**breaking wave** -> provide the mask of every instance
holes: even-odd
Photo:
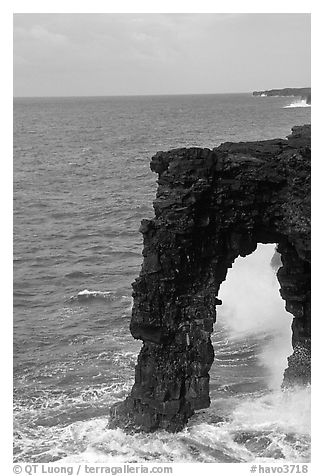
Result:
[[[284,108],[300,108],[311,107],[311,104],[307,104],[307,103],[306,99],[302,99],[297,101],[296,101],[288,105],[284,106]]]
[[[77,295],[71,297],[70,300],[75,301],[75,300],[80,301],[90,301],[96,299],[111,300],[115,300],[113,299],[117,297],[111,292],[109,291],[90,291],[86,289],[85,290],[78,292]]]
[[[113,301],[119,301],[123,303],[129,304],[128,310],[132,308],[132,297],[120,294],[118,292],[108,291],[102,291],[83,289],[85,290],[80,291],[76,294],[68,298],[66,302],[71,303],[75,302],[82,303],[87,302],[85,303],[90,303],[96,300],[112,302]]]
[[[86,462],[100,463],[179,462],[246,462],[257,461],[261,462],[280,461],[306,462],[310,460],[310,388],[297,388],[287,391],[278,391],[251,397],[228,396],[214,401],[209,409],[201,411],[195,415],[187,428],[177,434],[171,434],[165,431],[158,431],[154,434],[138,433],[127,433],[121,429],[108,429],[104,405],[93,418],[89,418],[91,413],[87,414],[88,418],[81,420],[76,416],[74,422],[68,425],[49,425],[45,427],[35,426],[28,435],[18,432],[21,446],[25,448],[15,460],[20,461],[23,454],[28,454],[34,438],[41,442],[42,453],[33,458],[33,461],[49,462],[58,460],[65,463]],[[98,395],[99,399],[105,396],[106,406],[107,402],[108,391]],[[219,413],[223,413],[223,418],[219,418]],[[94,398],[92,393],[89,398]]]

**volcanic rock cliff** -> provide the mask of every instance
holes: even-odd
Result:
[[[292,334],[293,353],[289,358],[289,364],[284,376],[284,386],[292,383],[307,384],[310,380],[310,159],[311,153],[310,126],[294,127],[289,138],[253,142],[225,143],[214,149],[186,148],[157,153],[152,159],[151,169],[158,174],[158,192],[154,202],[155,218],[142,221],[140,230],[144,238],[143,263],[140,275],[133,284],[134,303],[130,328],[132,335],[143,342],[135,373],[135,382],[130,394],[125,401],[117,404],[110,410],[110,425],[150,431],[160,428],[175,431],[181,430],[195,410],[209,407],[209,371],[215,354],[210,338],[216,318],[216,306],[222,303],[217,297],[220,285],[225,280],[227,271],[238,256],[245,256],[253,252],[259,243],[277,243],[283,265],[277,274],[286,308],[293,315]]]
[[[311,90],[310,86],[305,88],[292,88],[276,89],[260,91],[256,91],[252,92],[253,96],[268,96],[266,97],[275,96],[288,96],[299,97],[302,99],[306,100],[307,104],[311,104]]]

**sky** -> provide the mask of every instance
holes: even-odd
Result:
[[[243,92],[275,88],[310,86],[310,43],[311,37],[310,14],[301,13],[225,14],[218,13],[168,14],[98,13],[45,14],[20,13],[14,15],[14,96],[88,96],[162,94],[197,94]]]

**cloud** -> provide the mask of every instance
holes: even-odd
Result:
[[[54,33],[50,32],[43,27],[39,25],[33,26],[29,33],[30,38],[47,43],[53,45],[66,45],[67,43],[67,37],[61,34]]]
[[[68,40],[66,36],[62,34],[49,31],[43,26],[35,24],[30,27],[32,28],[28,28],[18,27],[14,28],[14,41],[18,49],[26,42],[38,42],[38,44],[55,45],[66,45]]]
[[[305,15],[237,14],[154,14],[15,14],[14,22],[15,94],[26,94],[27,84],[32,84],[38,95],[42,91],[47,95],[64,95],[64,88],[86,95],[125,94],[146,94],[234,92],[285,86],[289,83],[293,87],[308,83],[309,72],[310,44],[309,17]],[[81,74],[86,90],[81,84]],[[18,93],[21,85],[24,91]]]

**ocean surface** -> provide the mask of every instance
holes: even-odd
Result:
[[[292,126],[310,123],[310,107],[293,98],[276,97],[266,98],[243,94],[222,95],[14,99],[14,461],[19,462],[182,462],[228,462],[275,461],[306,462],[310,460],[310,388],[297,388],[283,392],[280,385],[287,357],[291,352],[291,315],[284,310],[275,274],[279,259],[272,259],[276,245],[260,245],[250,257],[237,259],[219,291],[224,304],[220,306],[213,336],[215,360],[211,370],[211,408],[197,412],[181,433],[127,434],[121,429],[107,430],[108,408],[115,402],[125,398],[132,385],[136,360],[141,344],[130,336],[129,327],[132,305],[131,284],[140,271],[142,238],[138,230],[141,219],[153,217],[152,202],[156,192],[156,176],[149,168],[150,159],[158,150],[195,146],[212,148],[225,141],[259,140],[287,136]]]

